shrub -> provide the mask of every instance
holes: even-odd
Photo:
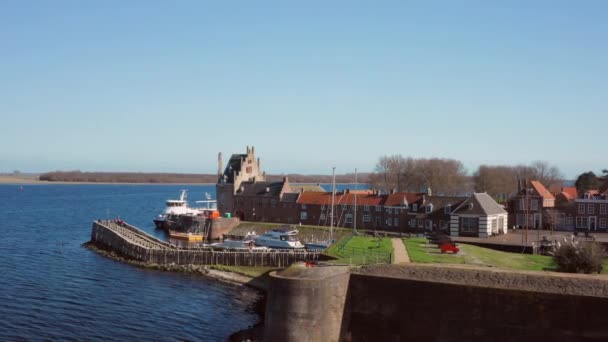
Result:
[[[601,245],[596,242],[582,242],[571,239],[564,239],[563,241],[557,243],[552,252],[554,259],[559,271],[573,273],[599,273],[602,271],[605,253]]]

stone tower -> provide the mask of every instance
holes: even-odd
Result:
[[[223,173],[218,175],[218,182],[216,186],[216,192],[218,200],[218,209],[222,215],[226,213],[233,213],[235,207],[235,203],[234,197],[243,182],[250,182],[265,181],[265,173],[260,172],[260,160],[255,158],[254,147],[246,147],[247,154],[233,154],[227,163]],[[222,162],[221,163],[221,152],[218,158],[218,173],[220,173]]]

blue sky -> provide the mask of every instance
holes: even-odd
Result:
[[[583,171],[607,168],[604,157],[608,119],[608,1],[305,1],[250,2],[164,1],[5,1],[0,2],[0,119],[0,172],[17,170],[33,172],[74,169],[86,171],[215,172],[217,153],[244,153],[246,145],[254,145],[264,170],[270,173],[330,173],[333,165],[338,173],[372,170],[379,156],[399,153],[405,156],[459,158],[472,173],[479,164],[517,164],[541,159],[557,165],[570,179]]]

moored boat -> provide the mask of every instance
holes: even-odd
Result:
[[[302,249],[306,247],[299,241],[298,236],[298,230],[290,228],[289,226],[285,226],[285,227],[274,229],[266,232],[255,239],[255,245],[278,249]]]
[[[204,236],[203,234],[187,232],[179,232],[171,230],[170,229],[169,234],[170,238],[189,241],[189,242],[202,241],[204,240]]]

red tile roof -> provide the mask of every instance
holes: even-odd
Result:
[[[421,199],[421,198],[424,193],[399,192],[392,194],[388,195],[384,204],[386,206],[399,206],[404,204],[404,198],[406,199],[408,204],[413,203]]]
[[[570,200],[571,199],[575,199],[579,196],[577,196],[577,191],[576,187],[566,187],[562,188],[562,193],[565,194],[566,198]]]
[[[556,198],[546,189],[547,188],[538,181],[530,181],[531,185],[540,196],[542,196],[545,200],[552,199],[554,200]]]
[[[331,192],[304,192],[300,194],[297,203],[300,204],[310,204],[331,205]],[[368,193],[361,194],[357,193],[356,202],[359,205],[381,205],[384,201],[385,196]],[[354,205],[355,201],[355,194],[351,192],[349,193],[339,192],[335,194],[334,203],[336,205],[346,204],[349,205]]]

